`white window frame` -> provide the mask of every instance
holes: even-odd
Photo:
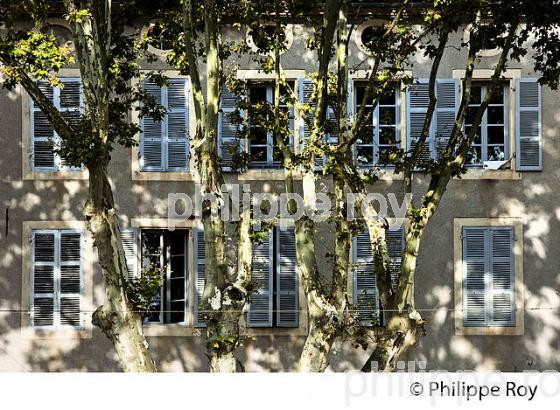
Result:
[[[455,334],[468,336],[473,335],[484,335],[488,336],[497,335],[524,335],[524,304],[523,281],[523,224],[521,218],[505,217],[497,218],[454,218],[454,271],[455,317]],[[515,326],[465,326],[464,323],[463,293],[464,287],[464,276],[463,243],[462,235],[464,227],[512,227],[515,238],[513,245],[514,265],[514,293],[516,314],[515,314]]]

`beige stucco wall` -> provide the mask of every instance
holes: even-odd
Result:
[[[426,233],[419,260],[415,302],[427,320],[427,334],[409,355],[409,360],[424,360],[428,369],[497,369],[509,371],[528,369],[560,369],[560,349],[558,343],[560,331],[560,256],[557,251],[560,240],[560,209],[558,205],[560,182],[559,156],[560,94],[543,87],[542,101],[544,146],[544,170],[501,180],[467,178],[451,182],[443,202]],[[11,92],[3,90],[0,94],[0,352],[0,371],[111,371],[119,369],[111,345],[103,334],[94,327],[90,337],[66,339],[25,338],[21,335],[23,226],[25,221],[73,221],[82,219],[81,209],[86,197],[86,182],[79,180],[22,180],[23,113],[19,90]],[[454,324],[454,218],[493,218],[497,217],[521,218],[523,225],[523,258],[524,334],[520,336],[456,336]],[[132,180],[130,149],[116,148],[110,169],[118,210],[123,226],[130,226],[132,218],[165,218],[167,214],[167,194],[175,192],[193,193],[193,181],[172,181]],[[280,334],[271,330],[270,335],[262,335],[246,340],[238,356],[248,371],[294,371],[305,336]],[[207,369],[203,336],[149,336],[153,354],[162,371],[199,371]],[[281,58],[285,70],[315,70],[316,57],[304,48],[304,30],[296,27],[292,46]],[[333,359],[333,370],[349,370],[360,364],[365,354],[346,347],[339,347]],[[453,70],[463,69],[464,54],[450,47],[445,55],[440,72],[441,77],[453,77]],[[101,274],[95,266],[93,277],[93,307],[102,304],[104,297]],[[284,183],[267,178],[253,183],[253,190],[258,192],[262,188],[282,193]],[[418,77],[428,77],[429,63],[419,56],[413,59],[412,73]],[[401,192],[401,180],[386,178],[375,189],[384,192]],[[531,76],[529,59],[509,64],[509,69],[518,69],[523,76]],[[328,234],[321,234],[320,261],[333,243]],[[417,177],[415,194],[418,199],[426,186],[422,177]],[[350,53],[354,63],[364,58],[352,42]],[[481,59],[480,68],[491,68],[496,57]],[[245,59],[241,68],[254,70],[254,64]],[[145,68],[163,68],[165,63],[159,62]],[[8,211],[7,225],[3,220]],[[236,177],[226,177],[233,182]]]

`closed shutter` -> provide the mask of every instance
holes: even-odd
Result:
[[[463,261],[464,267],[463,292],[464,326],[515,326],[515,288],[513,250],[513,229],[508,227],[476,228],[463,228]]]
[[[167,96],[167,106],[169,111],[167,117],[167,170],[172,171],[184,171],[188,169],[189,138],[188,113],[187,83],[186,79],[176,78],[168,79],[168,84],[166,88]]]
[[[541,87],[536,79],[525,78],[517,80],[516,101],[516,168],[520,171],[541,171],[543,167],[542,150],[543,150],[542,133],[541,100]]]
[[[126,259],[128,274],[128,279],[133,280],[139,276],[137,273],[137,255],[136,251],[137,247],[137,230],[133,228],[130,228],[121,230],[121,238],[123,246]]]
[[[82,233],[78,231],[65,230],[61,231],[49,230],[33,231],[32,240],[33,258],[31,296],[32,305],[31,309],[32,323],[33,327],[81,327],[83,322],[81,311],[82,287]]]
[[[193,230],[194,244],[194,254],[195,258],[194,262],[195,272],[195,282],[196,302],[194,306],[194,311],[195,327],[205,327],[206,325],[204,319],[204,313],[202,309],[202,300],[205,284],[205,245],[204,232],[201,228]]]
[[[250,295],[247,319],[247,324],[251,327],[268,327],[272,326],[273,283],[273,238],[272,231],[268,231],[261,242],[254,242],[252,246],[253,257],[252,258],[252,281],[254,288],[254,292]]]
[[[60,156],[53,151],[60,148],[61,140],[48,120],[46,115],[40,109],[33,101],[30,97],[30,138],[31,160],[33,170],[41,172],[49,171],[51,172],[65,169],[69,171],[82,169],[78,167],[68,167]],[[78,78],[59,78],[63,84],[63,88],[53,88],[45,80],[38,83],[39,88],[60,112],[62,116],[74,125],[78,123],[83,108],[81,80]]]
[[[311,133],[311,126],[313,122],[314,114],[316,106],[315,102],[312,98],[314,87],[312,80],[308,79],[301,79],[299,89],[300,96],[299,97],[301,103],[307,106],[308,105],[310,106],[310,110],[308,111],[306,116],[301,115],[300,118],[301,121],[299,146],[303,149],[303,145],[305,141],[309,140]]]
[[[225,171],[231,171],[235,153],[244,152],[244,142],[240,132],[239,124],[236,123],[233,117],[235,115],[237,103],[237,98],[235,94],[231,92],[228,88],[224,86],[221,93],[218,129],[218,140],[219,154],[222,160],[222,169]]]
[[[397,289],[402,263],[402,259],[405,242],[405,227],[401,227],[397,229],[390,228],[387,234],[387,244],[390,261],[390,269],[391,285],[393,290]]]
[[[463,287],[463,314],[465,326],[483,326],[487,323],[485,303],[486,275],[486,237],[484,228],[464,228],[463,233],[463,264],[464,268]]]
[[[514,263],[512,250],[513,246],[513,230],[510,228],[492,228],[489,232],[491,254],[489,264],[491,283],[492,288],[491,293],[491,325],[496,326],[514,326],[515,324],[514,271],[513,267]]]
[[[279,255],[277,262],[277,286],[276,303],[277,307],[276,322],[278,327],[298,327],[298,321],[299,317],[298,308],[298,300],[299,298],[295,238],[295,232],[292,227],[284,231],[278,228],[276,238],[276,249],[278,249]]]
[[[353,256],[355,267],[354,271],[353,286],[354,303],[357,310],[357,320],[360,325],[365,326],[380,325],[380,309],[379,298],[374,269],[374,261],[370,243],[369,236],[367,231],[363,231],[354,238],[353,247]]]
[[[156,121],[151,116],[147,115],[141,118],[140,153],[140,166],[143,171],[164,171],[164,150],[163,146],[165,123],[165,117],[160,121]],[[152,82],[145,80],[143,84],[144,89],[148,94],[154,98],[157,104],[165,105],[162,96],[162,88]]]
[[[441,79],[436,81],[436,93],[435,130],[435,143],[436,157],[438,157],[446,148],[456,120],[458,101],[458,79]]]
[[[407,89],[407,148],[411,151],[415,150],[416,146],[421,135],[429,104],[429,88],[428,79],[420,79],[415,83],[410,85]],[[432,131],[425,140],[419,160],[424,161],[431,159],[434,148],[434,141]]]

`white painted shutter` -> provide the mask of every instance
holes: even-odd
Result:
[[[137,247],[137,230],[134,228],[130,228],[121,230],[121,238],[123,246],[126,259],[128,274],[128,279],[133,280],[139,276],[137,272],[137,255],[136,251]]]
[[[60,280],[59,284],[60,298],[60,322],[61,326],[70,326],[77,327],[81,325],[81,303],[82,273],[81,269],[82,251],[82,236],[81,232],[75,231],[60,231]]]
[[[299,298],[296,256],[295,233],[294,228],[289,228],[285,231],[278,229],[276,237],[276,249],[278,249],[279,255],[277,262],[277,292],[276,296],[277,300],[276,304],[277,308],[276,322],[278,327],[298,327],[299,311],[298,309],[299,305],[298,300]]]
[[[459,84],[457,79],[441,79],[436,81],[436,99],[437,97],[435,116],[432,121],[436,125],[431,129],[435,129],[435,157],[437,158],[447,146],[452,131],[455,123],[458,106],[458,88]]]
[[[140,149],[140,165],[142,170],[147,171],[162,171],[164,163],[163,154],[164,156],[163,139],[165,123],[165,118],[158,122],[148,115],[142,117],[141,122]],[[158,104],[164,104],[162,97],[162,88],[152,82],[145,80],[143,84],[144,89],[149,95],[153,96]]]
[[[513,252],[513,230],[510,228],[493,228],[488,230],[490,242],[490,252],[488,265],[491,273],[491,302],[492,306],[491,311],[491,325],[496,326],[515,326],[515,299],[514,295],[515,289],[514,265]]]
[[[398,229],[394,229],[390,228],[387,233],[387,245],[390,258],[390,269],[391,285],[394,291],[397,288],[402,264],[402,259],[405,242],[405,230],[403,226]]]
[[[55,251],[56,247],[56,239],[54,231],[50,231],[42,232],[36,231],[32,233],[31,246],[33,253],[32,259],[31,294],[31,322],[33,327],[54,326],[54,305],[55,291],[56,257]]]
[[[429,104],[429,79],[420,79],[416,82],[408,86],[407,91],[407,149],[413,152],[421,135]],[[424,161],[431,159],[434,149],[434,141],[432,131],[428,136],[422,148],[420,159]]]
[[[486,287],[485,283],[486,279],[486,237],[484,228],[464,228],[463,231],[463,299],[463,314],[465,326],[483,326],[487,323],[486,312],[485,291]]]
[[[543,167],[542,150],[543,150],[542,131],[541,100],[541,87],[537,80],[532,78],[523,78],[517,80],[516,105],[516,168],[520,171],[541,171]]]
[[[204,319],[204,313],[201,308],[202,300],[205,284],[205,246],[204,231],[201,229],[193,229],[194,247],[194,254],[195,258],[194,262],[195,272],[195,280],[196,302],[194,306],[194,311],[195,327],[205,327],[206,325]]]
[[[167,119],[167,136],[166,140],[167,144],[167,170],[172,171],[184,171],[188,170],[189,141],[189,133],[187,80],[183,78],[173,78],[168,80],[168,84],[166,88],[167,96],[167,106],[168,110]]]
[[[251,327],[268,327],[272,326],[273,283],[272,269],[273,271],[273,238],[272,231],[268,231],[262,242],[254,242],[252,246],[253,257],[252,258],[252,281],[255,291],[250,295],[247,319],[247,324]]]
[[[237,99],[236,95],[229,90],[225,85],[221,93],[218,129],[218,142],[219,154],[222,160],[222,169],[227,172],[232,170],[232,165],[234,154],[244,151],[244,140],[240,134],[240,126],[232,120],[232,116],[236,112]]]
[[[371,326],[380,324],[380,309],[379,298],[374,269],[374,261],[367,230],[357,235],[354,239],[353,248],[353,256],[355,265],[353,281],[353,289],[354,301],[357,311],[357,319],[359,324],[363,326]]]

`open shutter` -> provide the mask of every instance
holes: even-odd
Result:
[[[519,171],[541,171],[543,166],[542,151],[542,143],[541,94],[541,88],[536,79],[523,78],[517,80],[516,105],[516,169]]]
[[[168,84],[166,88],[167,94],[167,106],[168,110],[167,119],[167,170],[172,171],[183,171],[188,170],[189,138],[188,117],[187,79],[182,78],[173,78],[168,80]]]
[[[195,281],[196,301],[194,308],[195,327],[205,327],[204,314],[201,307],[203,294],[205,285],[205,246],[204,231],[201,229],[193,230],[194,236],[194,251],[195,259],[194,263],[196,283]]]
[[[141,117],[140,155],[140,165],[142,170],[149,171],[162,171],[164,162],[163,157],[164,153],[163,146],[163,139],[165,123],[165,117],[160,121],[155,121],[151,116],[148,115]],[[158,104],[163,104],[162,97],[162,89],[156,84],[146,80],[143,84],[144,89],[149,95],[153,96]]]
[[[80,78],[60,78],[63,84],[63,88],[55,89],[55,95],[58,99],[58,104],[61,114],[70,124],[75,125],[79,123],[83,106],[82,95],[82,83]],[[82,167],[73,167],[68,165],[63,157],[58,159],[60,162],[59,167],[68,170],[80,170]]]
[[[262,242],[254,242],[252,246],[253,257],[252,258],[252,280],[255,290],[250,296],[250,302],[247,317],[247,324],[251,327],[268,327],[272,326],[273,279],[272,275],[273,263],[273,244],[272,231],[268,231]]]
[[[410,151],[414,150],[421,135],[429,104],[429,88],[428,79],[420,79],[416,82],[408,86],[407,91],[407,147]],[[420,160],[424,161],[429,160],[434,149],[434,140],[431,131],[422,148]]]
[[[484,326],[487,322],[487,313],[485,297],[486,265],[486,230],[483,228],[463,228],[463,286],[463,308],[464,326]]]
[[[390,228],[387,233],[387,245],[390,258],[390,269],[391,285],[394,291],[397,289],[400,273],[402,262],[402,258],[405,242],[405,227],[401,227],[397,229]]]
[[[312,80],[308,79],[301,79],[299,89],[300,96],[299,97],[301,103],[305,105],[310,104],[310,109],[306,116],[301,115],[300,118],[301,122],[300,131],[300,138],[299,142],[300,148],[303,148],[303,144],[309,139],[311,132],[310,127],[312,123],[315,109],[315,103],[311,99],[314,87]]]
[[[46,116],[39,107],[34,104],[33,100],[29,96],[30,116],[30,136],[31,162],[35,171],[56,171],[56,166],[54,148],[54,143],[55,135],[53,126],[51,125]],[[39,88],[50,101],[54,104],[54,89],[49,85],[47,81],[40,81],[38,84]]]
[[[131,280],[138,278],[137,267],[137,255],[136,251],[137,247],[137,230],[134,228],[130,228],[121,230],[121,238],[123,246],[126,259],[128,274],[128,279]]]
[[[63,326],[70,326],[77,327],[81,325],[81,290],[82,286],[81,282],[82,274],[81,270],[82,250],[82,236],[81,232],[75,231],[60,231],[60,280],[59,284],[60,292],[60,324]]]
[[[219,154],[222,160],[222,170],[231,172],[234,154],[244,152],[244,142],[239,133],[239,126],[232,117],[236,110],[237,96],[224,86],[221,93],[218,129],[218,142]]]
[[[31,322],[34,327],[50,326],[54,326],[54,310],[56,257],[55,253],[56,243],[55,231],[42,232],[38,230],[32,233],[31,246],[33,253],[31,295]]]
[[[437,97],[435,116],[435,142],[436,158],[440,155],[447,146],[452,131],[455,123],[458,103],[458,79],[441,79],[436,81],[436,99]]]
[[[367,231],[363,231],[354,238],[353,249],[353,256],[355,265],[353,283],[353,290],[354,300],[357,310],[357,319],[359,324],[363,326],[371,326],[380,324],[380,311],[379,298],[374,269],[374,263],[373,256]]]
[[[278,302],[276,304],[278,309],[276,317],[277,326],[282,327],[297,327],[299,318],[298,307],[299,292],[298,291],[298,282],[296,258],[295,233],[293,227],[283,231],[278,228],[276,238],[276,246],[279,251],[279,257],[277,261],[277,279],[278,289],[276,297]]]
[[[489,229],[490,248],[489,269],[491,273],[491,324],[495,326],[515,326],[515,302],[514,264],[512,248],[513,248],[513,230],[510,228],[495,228]]]

